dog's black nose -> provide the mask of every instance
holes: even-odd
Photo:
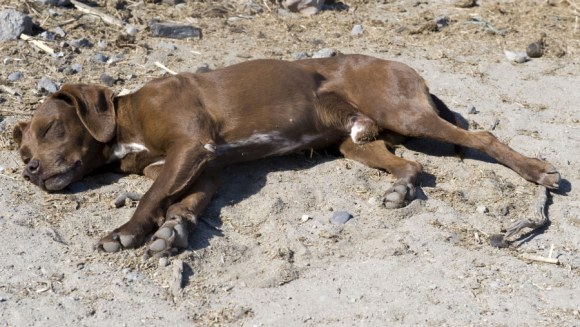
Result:
[[[39,160],[33,159],[28,162],[23,172],[23,178],[29,181],[35,177],[39,172],[40,166],[40,164]]]

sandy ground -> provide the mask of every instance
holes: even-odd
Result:
[[[274,3],[257,1],[245,6],[222,1],[188,1],[180,6],[125,1],[95,1],[101,10],[137,26],[141,30],[132,40],[122,30],[71,9],[10,0],[0,3],[0,9],[15,8],[25,12],[46,31],[61,26],[67,35],[47,44],[65,55],[55,59],[22,40],[1,43],[1,83],[19,93],[0,92],[0,326],[194,326],[355,326],[416,325],[483,326],[580,326],[580,319],[580,131],[580,81],[579,38],[572,1],[482,1],[474,8],[456,8],[451,1],[346,1],[310,18],[279,10]],[[226,171],[223,186],[203,216],[198,229],[191,234],[189,248],[166,261],[141,259],[142,249],[111,254],[94,252],[91,247],[101,236],[129,219],[135,207],[113,208],[109,203],[124,191],[144,193],[152,182],[140,176],[94,175],[70,186],[64,193],[46,194],[20,178],[22,166],[10,133],[16,121],[26,120],[46,94],[37,90],[37,83],[43,75],[60,84],[67,82],[98,82],[104,73],[116,79],[114,91],[133,90],[154,77],[167,74],[153,64],[156,60],[177,71],[193,71],[205,65],[212,69],[256,58],[295,59],[301,52],[309,55],[325,47],[345,53],[362,53],[405,62],[419,70],[435,93],[466,120],[471,129],[489,130],[512,147],[529,156],[541,156],[559,168],[563,178],[559,192],[550,192],[547,210],[551,223],[538,233],[524,234],[507,250],[490,247],[488,236],[531,214],[537,188],[510,170],[471,150],[463,162],[453,156],[453,147],[426,140],[413,140],[395,150],[398,155],[424,164],[419,198],[403,209],[387,210],[376,201],[390,183],[390,175],[336,156],[333,152],[304,153],[230,167]],[[203,38],[191,40],[154,39],[145,28],[151,18],[192,24],[203,29]],[[546,55],[522,64],[508,62],[502,50],[522,51],[546,32]],[[95,45],[91,48],[61,48],[60,42],[86,37]],[[346,210],[354,217],[344,225],[333,225],[328,221],[334,211]],[[560,260],[560,265],[524,260],[521,254],[548,255]],[[174,268],[183,261],[183,288],[175,287]],[[122,59],[110,65],[94,61],[95,53]],[[439,16],[449,17],[449,26],[434,30],[432,21]],[[25,74],[23,79],[8,83],[7,76],[17,70]],[[63,69],[77,63],[83,71],[70,75]],[[362,35],[351,36],[351,29],[359,23],[363,28]],[[467,114],[475,106],[477,114]]]

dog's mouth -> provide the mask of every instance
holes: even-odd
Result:
[[[39,186],[43,189],[47,191],[56,191],[61,190],[73,182],[75,177],[81,166],[81,161],[76,161],[70,166],[62,168],[56,171],[51,172],[42,177],[40,181]]]

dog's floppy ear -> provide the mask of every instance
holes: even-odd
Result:
[[[65,84],[59,92],[59,97],[66,96],[70,97],[80,120],[92,136],[99,142],[106,143],[112,140],[115,136],[116,124],[116,117],[113,101],[114,93],[109,89],[105,87],[97,85],[75,84]]]
[[[14,140],[16,141],[19,146],[20,146],[24,132],[28,127],[29,126],[29,122],[19,122],[18,124],[14,126],[13,133],[12,135]]]

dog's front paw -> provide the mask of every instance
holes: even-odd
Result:
[[[383,197],[383,204],[385,208],[400,208],[406,205],[415,198],[415,186],[410,183],[396,181],[395,184],[386,191]]]
[[[103,251],[111,253],[113,252],[117,252],[122,249],[130,248],[134,248],[142,244],[142,238],[135,235],[129,234],[125,234],[117,229],[106,236],[99,241],[96,246],[97,250]]]
[[[153,236],[153,237],[145,253],[145,257],[155,256],[156,257],[161,257],[171,255],[181,249],[188,247],[188,232],[187,223],[180,217],[176,217],[166,221]]]

